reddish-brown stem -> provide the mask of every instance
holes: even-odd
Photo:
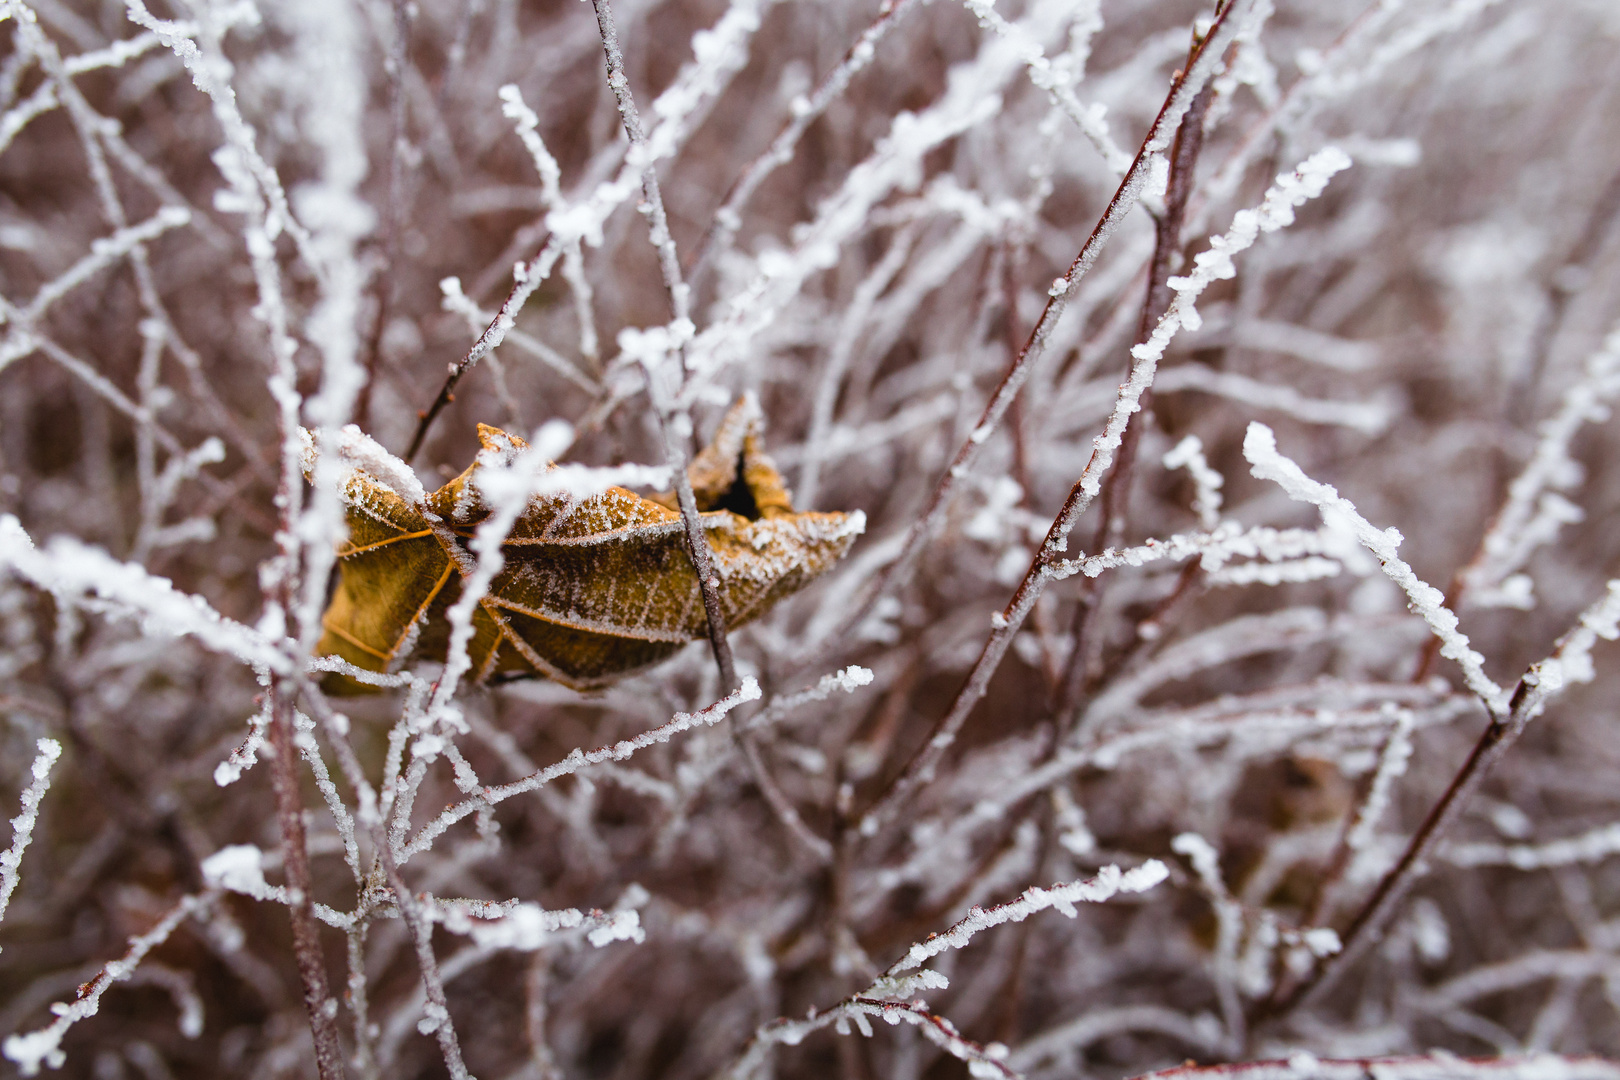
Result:
[[[342,1080],[345,1074],[337,1023],[337,1002],[330,993],[314,910],[313,899],[293,731],[293,707],[291,691],[278,681],[272,688],[273,700],[268,742],[273,751],[271,770],[281,835],[281,852],[287,887],[294,947],[314,1044],[315,1059],[320,1080]]]
[[[1292,984],[1284,984],[1254,1012],[1253,1023],[1282,1017],[1312,994],[1320,991],[1375,944],[1393,911],[1417,879],[1418,874],[1461,811],[1504,754],[1515,743],[1539,704],[1530,681],[1520,680],[1506,715],[1492,718],[1469,755],[1424,820],[1393,867],[1385,874],[1341,936],[1342,950],[1316,965],[1308,974]]]
[[[1591,1057],[1558,1057],[1540,1054],[1526,1058],[1497,1057],[1464,1059],[1448,1055],[1442,1060],[1434,1055],[1340,1059],[1311,1059],[1308,1073],[1294,1060],[1264,1060],[1208,1065],[1187,1064],[1147,1074],[1136,1080],[1242,1080],[1246,1077],[1268,1080],[1281,1076],[1311,1076],[1327,1080],[1358,1080],[1375,1075],[1390,1080],[1418,1079],[1435,1080],[1440,1076],[1486,1080],[1494,1076],[1525,1079],[1553,1067],[1564,1080],[1611,1080],[1620,1075],[1620,1068],[1610,1061]]]
[[[1099,441],[1049,528],[1044,541],[1009,602],[992,623],[994,628],[948,710],[934,725],[930,735],[881,796],[860,819],[862,835],[873,835],[893,820],[897,811],[919,788],[928,783],[988,686],[1018,631],[1046,587],[1050,564],[1067,548],[1068,538],[1080,517],[1094,501],[1095,486],[1111,464],[1112,453]],[[1196,47],[1186,72],[1178,79],[1143,147],[1110,207],[1073,264],[1067,289],[1054,294],[1028,343],[984,413],[980,433],[969,439],[934,495],[933,505],[909,536],[906,550],[912,553],[931,532],[929,522],[946,504],[951,479],[965,471],[986,429],[995,425],[1028,374],[1027,360],[1037,352],[1062,306],[1054,307],[1074,289],[1073,275],[1082,274],[1096,258],[1093,243],[1112,229],[1110,221],[1140,188],[1142,163],[1155,147],[1170,143],[1169,124],[1179,124],[1187,108],[1171,108],[1184,100],[1188,107],[1201,91],[1231,33],[1230,15],[1240,4],[1225,4],[1203,41]],[[904,552],[845,627],[856,625],[906,557]]]
[[[500,318],[498,313],[485,331],[471,347],[461,360],[451,366],[445,381],[430,407],[420,414],[418,424],[404,456],[406,462],[413,460],[419,452],[432,425],[445,406],[454,401],[454,390],[460,381],[488,351],[486,343]],[[524,287],[524,282],[515,281],[502,308],[502,313]]]
[[[972,436],[963,443],[936,485],[924,513],[911,528],[899,555],[885,567],[859,604],[855,604],[828,640],[832,647],[848,638],[848,632],[865,620],[881,597],[888,595],[910,571],[918,554],[942,525],[958,480],[967,475],[983,446],[1021,390],[1068,303],[1122,221],[1137,202],[1153,156],[1168,146],[1188,108],[1213,73],[1216,63],[1237,30],[1232,15],[1242,5],[1234,2],[1223,5],[1183,72],[1179,74],[1127,172],[1063,278],[1063,288],[1053,291],[1027,340],[1008,367],[986,405]],[[1069,521],[1063,529],[1065,537],[1073,522]]]
[[[660,383],[660,371],[649,368],[646,373],[648,395],[659,423],[687,539],[688,553],[698,579],[711,647],[725,692],[729,693],[739,685],[718,590],[719,582],[686,467],[687,451],[674,406],[675,395]],[[643,207],[659,262],[673,320],[690,322],[690,287],[685,283],[670,230],[654,164],[650,160],[642,172]],[[609,0],[592,0],[601,37],[609,81],[632,149],[645,149],[646,138],[627,78]],[[664,363],[684,373],[684,344]]]
[[[1175,255],[1179,252],[1187,204],[1193,189],[1197,162],[1203,143],[1203,122],[1213,93],[1208,85],[1197,94],[1178,128],[1171,155],[1164,213],[1155,221],[1156,238],[1135,342],[1146,342],[1173,298],[1168,285]],[[1151,385],[1140,397],[1141,413],[1124,430],[1115,467],[1104,479],[1099,499],[1100,520],[1093,547],[1098,551],[1117,543],[1125,529],[1130,479],[1142,431],[1151,410]],[[1096,634],[1102,586],[1100,577],[1083,582],[1073,623],[1073,645],[1058,697],[1060,731],[1067,732],[1086,690],[1088,645]]]
[[[1195,97],[1177,131],[1171,155],[1164,211],[1155,222],[1156,236],[1145,298],[1140,315],[1136,342],[1146,342],[1173,298],[1168,283],[1175,256],[1180,250],[1187,203],[1193,189],[1197,162],[1203,143],[1203,123],[1214,89],[1207,84]],[[1104,480],[1099,500],[1100,525],[1094,546],[1098,551],[1117,543],[1126,526],[1129,488],[1142,431],[1151,414],[1152,386],[1141,394],[1139,418],[1125,429],[1113,469]]]

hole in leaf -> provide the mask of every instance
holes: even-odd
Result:
[[[746,481],[743,456],[739,453],[734,480],[730,486],[719,498],[712,509],[719,510],[728,510],[752,521],[760,519],[760,512],[753,493]]]

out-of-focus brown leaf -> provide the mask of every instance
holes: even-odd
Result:
[[[578,689],[596,687],[664,659],[708,630],[698,582],[686,550],[683,526],[672,494],[649,499],[617,486],[583,499],[568,495],[533,496],[503,546],[505,565],[476,611],[470,653],[474,678],[544,676]],[[479,425],[484,455],[455,479],[417,504],[362,467],[350,473],[343,486],[350,535],[339,551],[341,577],[325,616],[319,651],[372,671],[390,670],[412,656],[443,660],[450,640],[446,611],[461,595],[462,580],[477,561],[467,543],[489,512],[477,484],[484,462],[511,462],[526,443],[498,429]],[[746,397],[729,410],[712,443],[693,460],[688,471],[712,550],[727,627],[751,621],[834,565],[865,526],[862,514],[795,512],[778,472],[762,451],[759,407]],[[352,680],[332,678],[330,690],[357,690]]]

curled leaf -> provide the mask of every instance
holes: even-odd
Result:
[[[687,553],[682,522],[672,494],[647,499],[621,487],[582,497],[566,493],[531,496],[502,547],[505,563],[475,612],[469,654],[475,679],[543,676],[577,689],[597,687],[669,657],[687,642],[707,635],[707,623],[697,578]],[[444,660],[451,634],[446,611],[460,597],[463,581],[477,563],[468,541],[492,511],[479,484],[482,469],[513,464],[526,443],[492,426],[478,426],[483,451],[471,467],[437,491],[415,500],[362,457],[352,463],[342,483],[350,536],[338,551],[341,576],[326,614],[319,650],[371,671],[392,670],[411,657]],[[753,620],[834,565],[865,526],[862,513],[795,513],[780,476],[762,449],[759,406],[745,397],[728,412],[710,445],[693,460],[688,471],[711,547],[727,627]],[[330,689],[354,691],[352,680],[332,678]]]

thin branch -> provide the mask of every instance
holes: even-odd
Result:
[[[1320,1059],[1306,1052],[1284,1060],[1268,1060],[1212,1065],[1186,1065],[1147,1074],[1138,1080],[1366,1080],[1367,1076],[1391,1080],[1620,1080],[1620,1065],[1594,1057],[1566,1057],[1547,1054],[1516,1058],[1510,1057],[1462,1059],[1449,1054],[1435,1053],[1421,1056],[1343,1059]]]
[[[1187,203],[1194,186],[1197,161],[1203,145],[1203,125],[1213,93],[1212,83],[1199,91],[1178,128],[1171,153],[1164,212],[1155,221],[1155,247],[1150,261],[1147,286],[1134,345],[1146,342],[1174,297],[1168,286],[1175,256],[1180,252]],[[1097,634],[1103,584],[1101,577],[1090,579],[1081,590],[1073,624],[1071,651],[1062,681],[1057,714],[1060,741],[1071,725],[1085,688],[1088,650]],[[1141,396],[1142,421],[1126,426],[1116,465],[1105,479],[1100,498],[1100,518],[1093,546],[1099,550],[1116,545],[1124,536],[1131,473],[1144,424],[1150,414],[1153,388],[1149,387]]]
[[[387,66],[391,137],[385,211],[383,215],[383,236],[384,270],[376,284],[375,295],[376,308],[363,353],[365,379],[354,402],[354,420],[363,430],[370,427],[370,407],[381,359],[382,342],[398,291],[398,268],[401,261],[400,239],[406,210],[408,141],[405,84],[407,66],[410,62],[410,35],[414,6],[402,0],[393,0],[393,40],[390,44]]]
[[[631,146],[628,161],[633,164],[637,157],[646,157],[641,174],[645,213],[667,291],[677,343],[673,356],[666,356],[661,364],[647,366],[646,379],[649,396],[658,419],[686,534],[688,550],[703,599],[710,642],[725,692],[729,692],[739,685],[720,599],[712,554],[687,471],[688,455],[684,442],[691,432],[690,416],[674,404],[679,389],[667,387],[661,377],[673,366],[675,375],[684,371],[685,347],[692,331],[689,286],[684,282],[651,155],[625,71],[609,0],[593,0],[611,87]]]
[[[1050,580],[1078,571],[1086,560],[1061,560],[1071,531],[1098,494],[1142,393],[1151,385],[1159,358],[1182,327],[1198,325],[1195,301],[1212,281],[1236,274],[1231,258],[1254,244],[1262,232],[1274,231],[1294,221],[1294,208],[1321,194],[1331,177],[1351,164],[1347,156],[1335,147],[1326,147],[1301,163],[1292,173],[1279,175],[1257,209],[1239,210],[1228,233],[1212,238],[1209,249],[1199,254],[1193,273],[1170,282],[1176,297],[1146,341],[1132,348],[1133,363],[1128,380],[1120,386],[1114,407],[1102,433],[1095,438],[1087,463],[1049,528],[1044,541],[1006,607],[992,616],[992,631],[970,673],[943,717],[935,724],[930,736],[887,790],[862,817],[860,828],[863,835],[875,835],[917,789],[929,782],[979,700],[985,695],[994,672]]]
[[[797,144],[807,130],[844,91],[852,79],[874,59],[877,45],[918,0],[883,0],[876,18],[862,33],[837,65],[808,96],[795,99],[790,108],[793,117],[772,142],[768,150],[753,160],[733,184],[717,210],[691,264],[690,277],[694,286],[698,285],[718,254],[728,248],[741,226],[741,212],[755,192],[775,169],[791,160]]]
[[[291,696],[283,683],[277,679],[270,691],[274,696],[268,740],[273,753],[271,768],[281,836],[281,855],[289,893],[288,904],[295,953],[303,988],[304,1001],[314,1042],[316,1067],[321,1080],[341,1080],[346,1075],[336,1019],[338,1003],[329,993],[324,957],[315,920],[310,872],[297,767],[298,755],[294,745]]]
[[[891,592],[907,575],[917,555],[942,526],[958,481],[967,475],[983,447],[1022,388],[1067,307],[1122,221],[1140,198],[1153,160],[1167,150],[1183,117],[1210,77],[1237,27],[1233,12],[1247,5],[1248,0],[1227,4],[1220,12],[1185,70],[1178,76],[1130,166],[1104,212],[1062,279],[1052,283],[1048,300],[1025,345],[1013,359],[967,440],[962,444],[938,482],[925,511],[908,532],[900,554],[887,565],[859,604],[854,606],[827,640],[836,645],[869,616],[877,601]]]
[[[1254,1015],[1255,1022],[1280,1018],[1327,986],[1377,942],[1387,922],[1434,855],[1442,839],[1492,770],[1551,700],[1572,681],[1590,681],[1593,675],[1589,653],[1597,638],[1614,639],[1620,619],[1620,578],[1610,582],[1605,596],[1584,611],[1573,628],[1560,638],[1550,658],[1531,666],[1515,687],[1505,711],[1496,709],[1487,695],[1482,695],[1492,717],[1470,753],[1394,864],[1385,874],[1341,936],[1343,950],[1321,961],[1295,983],[1279,985],[1273,996],[1260,1004]]]
[[[19,815],[11,820],[13,838],[10,847],[0,854],[0,920],[3,920],[6,909],[19,880],[19,867],[24,853],[29,845],[38,816],[39,806],[50,786],[50,771],[61,754],[62,746],[56,739],[40,738],[36,741],[37,755],[30,769],[31,782],[23,791],[20,799],[21,809]]]
[[[406,886],[379,807],[376,791],[367,780],[347,736],[348,721],[336,713],[314,683],[304,682],[299,688],[312,713],[326,731],[340,769],[357,798],[356,820],[368,830],[372,843],[414,947],[428,1004],[427,1014],[417,1027],[424,1034],[434,1034],[452,1080],[471,1080],[462,1058],[457,1035],[449,1014],[447,1000],[432,947],[432,925],[417,897]]]

